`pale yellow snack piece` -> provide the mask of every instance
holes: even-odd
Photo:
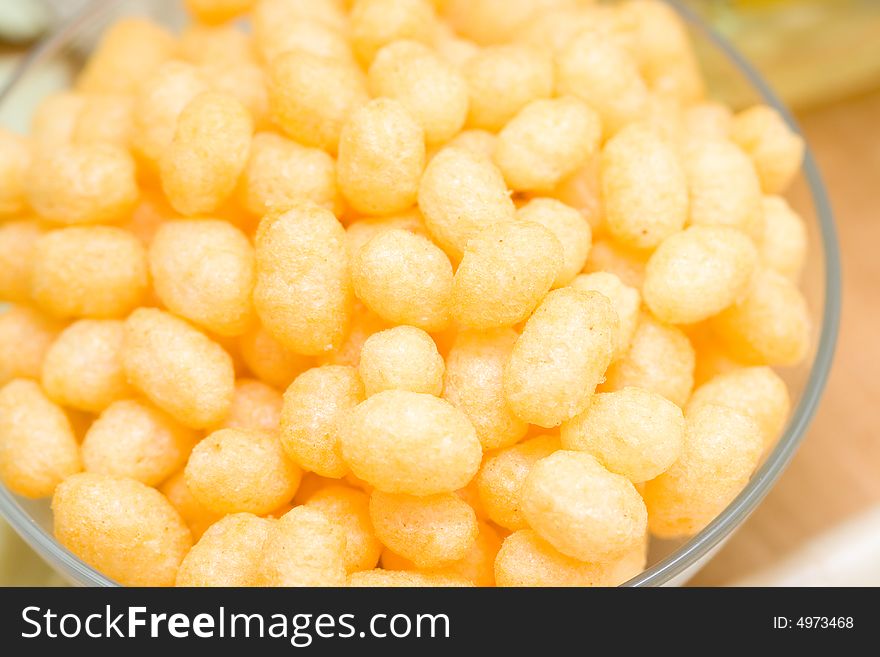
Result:
[[[735,228],[720,225],[706,226],[691,227],[664,240],[647,261],[642,292],[646,305],[659,320],[674,324],[694,324],[716,315],[742,297],[747,290],[756,268],[758,257],[753,243],[746,234]]]
[[[381,232],[359,249],[352,259],[352,281],[355,294],[367,307],[385,320],[393,324],[407,324],[429,331],[443,330],[449,324],[453,291],[453,270],[449,259],[443,251],[426,238],[405,230],[395,228]]]
[[[433,239],[456,262],[461,259],[468,241],[484,228],[499,223],[511,223],[515,217],[515,208],[501,173],[495,165],[484,157],[458,147],[443,148],[434,156],[426,168],[419,187],[418,204],[423,214],[426,226]]]
[[[331,485],[318,490],[305,501],[306,508],[318,510],[330,517],[338,526],[342,527],[346,538],[345,559],[346,571],[350,573],[375,568],[378,563],[382,549],[382,545],[376,536],[370,517],[370,497],[362,491],[342,485]]]
[[[545,12],[556,8],[573,6],[574,2],[570,0],[449,0],[440,4],[444,14],[458,32],[482,45],[504,43],[510,41],[525,26]]]
[[[462,559],[474,545],[479,530],[474,510],[456,495],[449,493],[417,497],[408,495],[384,493],[377,490],[372,493],[369,506],[370,516],[378,539],[397,554],[411,561],[419,568],[436,568]]]
[[[337,0],[258,0],[251,15],[255,43],[265,62],[270,64],[274,57],[290,50],[299,50],[322,56],[334,56],[341,53],[345,59],[354,60],[347,40],[348,18]]]
[[[96,142],[95,143],[60,145],[54,148],[38,150],[26,175],[25,184],[28,202],[41,218],[60,224],[78,224],[109,223],[121,218],[132,209],[137,201],[139,192],[135,178],[135,163],[127,151],[113,144]]]
[[[649,96],[648,110],[641,122],[648,125],[679,149],[683,143],[687,143],[683,136],[682,117],[683,112],[681,103],[671,96],[660,93],[654,93]]]
[[[395,553],[387,548],[382,551],[381,564],[384,569],[394,571],[416,571],[424,575],[457,578],[462,578],[470,582],[475,586],[490,587],[495,586],[494,569],[494,562],[501,545],[501,538],[496,529],[486,522],[479,522],[477,537],[472,546],[465,556],[458,560],[447,565],[435,568],[419,568],[411,561]]]
[[[124,336],[124,323],[119,320],[80,320],[65,328],[47,351],[42,366],[41,381],[46,394],[58,404],[97,414],[114,402],[134,396],[134,390],[128,383],[123,368],[121,354]]]
[[[34,268],[32,274],[32,297],[43,310],[57,317],[78,317],[111,318],[124,316],[141,303],[147,290],[148,278],[146,255],[140,242],[132,235],[121,228],[105,226],[67,228],[48,232],[37,241],[34,248]]]
[[[272,521],[247,513],[239,513],[226,516],[208,528],[184,558],[178,570],[175,582],[176,587],[236,587],[257,586],[259,571],[259,562],[264,544],[272,526]]]
[[[516,40],[542,49],[546,48],[555,56],[561,52],[572,39],[587,31],[597,31],[607,36],[614,37],[616,42],[628,48],[628,40],[620,31],[621,27],[617,18],[619,8],[598,3],[591,0],[550,0],[551,4],[556,5],[533,16],[516,31]]]
[[[269,69],[269,88],[270,106],[273,119],[289,137],[306,146],[318,147],[331,153],[336,152],[342,128],[353,112],[368,101],[366,77],[354,64],[299,51],[288,51],[274,58]]]
[[[534,100],[550,98],[554,89],[554,70],[552,57],[542,49],[519,44],[508,44],[488,47],[480,50],[466,62],[463,70],[467,79],[470,101],[467,123],[469,127],[498,132],[526,106]]]
[[[185,471],[181,469],[165,481],[158,489],[168,500],[178,512],[191,531],[193,538],[197,541],[209,527],[224,517],[223,514],[216,513],[208,509],[198,502],[187,487],[185,479]]]
[[[84,94],[68,90],[63,90],[49,94],[37,105],[31,118],[30,127],[31,138],[36,147],[53,149],[71,142],[78,117],[86,102]]]
[[[650,544],[650,533],[646,532],[642,541],[622,557],[606,565],[607,569],[607,581],[606,586],[620,586],[639,575],[646,569]],[[637,491],[642,492],[643,484],[635,485]]]
[[[267,73],[258,63],[242,62],[225,63],[220,61],[203,65],[201,69],[214,91],[220,92],[236,99],[247,110],[251,117],[256,130],[265,130],[271,127],[268,81]]]
[[[35,246],[39,239],[45,232],[40,224],[34,220],[19,220],[0,224],[0,300],[16,303],[24,303],[29,301],[31,296],[31,283]]]
[[[194,447],[185,468],[186,483],[195,498],[207,508],[219,513],[251,512],[260,515],[268,513],[292,499],[300,482],[302,471],[286,456],[277,435],[260,431],[228,428],[213,432]]]
[[[636,0],[619,4],[615,17],[632,42],[631,49],[639,64],[640,72],[653,90],[670,97],[681,103],[691,103],[702,99],[705,93],[703,80],[697,59],[692,47],[688,27],[674,10],[665,3],[654,0]]]
[[[161,493],[137,481],[92,473],[81,473],[67,478],[56,490],[52,503],[55,537],[65,547],[92,567],[123,586],[173,586],[179,565],[192,545],[192,535],[180,515]]]
[[[238,188],[238,198],[246,210],[257,215],[263,215],[275,209],[284,210],[303,200],[311,201],[332,211],[337,211],[339,204],[336,179],[336,164],[331,156],[319,149],[304,147],[275,133],[261,132],[254,136],[247,166],[242,173]]]
[[[57,485],[82,469],[78,445],[69,421],[63,410],[50,401],[35,382],[22,379],[14,379],[0,388],[0,478],[5,486],[14,493],[30,498],[39,498],[51,496]]]
[[[763,444],[766,449],[778,438],[788,418],[791,407],[790,394],[784,381],[769,367],[748,367],[734,370],[714,377],[695,390],[687,404],[686,410],[689,415],[695,413],[698,408],[708,404],[716,404],[729,407],[753,419],[761,430],[763,437]]]
[[[685,135],[700,139],[729,139],[733,116],[733,112],[728,106],[716,101],[703,101],[685,109],[682,116],[682,126]]]
[[[351,24],[351,41],[356,57],[363,67],[368,67],[382,48],[395,41],[410,40],[425,43],[431,43],[436,23],[433,5],[429,0],[355,0],[351,8],[350,18]]]
[[[809,350],[811,339],[811,321],[806,301],[802,292],[786,277],[770,269],[759,269],[753,279],[750,289],[742,299],[711,320],[713,329],[733,356],[748,364],[793,365],[801,362]]]
[[[682,229],[688,217],[688,192],[685,174],[673,145],[648,124],[634,124],[622,130],[603,147],[600,174],[606,224],[611,235],[624,246],[641,249],[653,248],[669,236]]]
[[[686,335],[676,327],[662,323],[649,313],[643,312],[639,320],[628,351],[624,357],[612,363],[606,373],[605,383],[599,388],[601,392],[615,391],[632,386],[658,393],[680,407],[684,407],[693,387],[695,360],[695,351]]]
[[[229,411],[221,424],[219,428],[237,428],[264,431],[270,433],[278,431],[280,424],[280,420],[282,405],[282,395],[276,389],[265,383],[254,379],[240,378],[235,382],[235,391]]]
[[[340,190],[351,207],[361,213],[375,215],[389,214],[405,210],[415,203],[420,178],[425,165],[425,132],[402,103],[391,98],[376,98],[356,110],[342,128],[339,141],[337,167]]]
[[[30,167],[32,157],[31,146],[27,139],[0,127],[0,218],[13,216],[24,211],[27,206],[25,183],[25,178]]]
[[[751,158],[757,171],[764,194],[778,194],[785,190],[799,171],[804,156],[805,146],[803,138],[792,130],[783,117],[773,108],[762,104],[735,114],[731,128],[731,139],[739,145]]]
[[[492,162],[494,156],[494,152],[497,145],[497,136],[490,132],[483,130],[471,129],[462,131],[447,143],[447,146],[460,148],[469,152],[473,155],[481,156]]]
[[[602,131],[599,115],[581,100],[573,96],[567,95],[553,99],[541,99],[532,101],[516,114],[499,133],[494,159],[510,188],[516,191],[549,192],[563,179],[573,173],[592,157],[598,148]]]
[[[707,139],[691,138],[683,149],[682,162],[686,173],[689,192],[689,223],[693,225],[723,225],[739,229],[751,237],[758,238],[761,234],[763,213],[759,180],[749,157],[730,141],[716,138]]]
[[[220,346],[184,321],[158,309],[140,308],[127,319],[122,353],[124,369],[130,383],[145,394],[153,403],[182,423],[193,428],[204,428],[222,421],[229,409],[234,392],[234,371],[232,359]]]
[[[359,363],[361,350],[364,343],[369,336],[379,331],[389,328],[389,324],[379,316],[368,309],[361,302],[356,301],[348,333],[339,348],[322,356],[317,359],[319,365],[343,365],[357,367]]]
[[[440,144],[448,141],[460,131],[467,117],[469,101],[468,87],[463,75],[422,43],[411,41],[394,41],[380,50],[369,68],[369,85],[372,96],[393,98],[400,102],[411,117],[422,127],[427,144]]]
[[[611,472],[622,475],[634,483],[640,483],[652,479],[668,469],[678,459],[682,448],[684,421],[681,409],[659,394],[634,387],[627,387],[618,391],[593,395],[587,410],[562,425],[560,435],[563,449],[588,452]]]
[[[432,338],[423,330],[410,326],[398,326],[374,334],[367,339],[362,348],[358,371],[364,386],[365,396],[368,397],[384,390],[399,389],[439,396],[443,390],[444,362]]]
[[[259,585],[266,586],[296,587],[307,586],[344,586],[346,582],[346,541],[344,529],[336,523],[333,517],[319,510],[305,506],[296,507],[273,523],[268,534],[259,563]]]
[[[758,241],[760,260],[764,266],[774,270],[796,282],[800,277],[807,256],[808,246],[807,230],[804,221],[790,206],[784,198],[777,196],[765,196],[762,203],[764,220],[763,231]]]
[[[446,360],[443,397],[466,415],[474,427],[484,450],[511,446],[526,435],[527,423],[515,416],[509,407],[504,396],[503,383],[504,368],[509,358],[518,335],[513,329],[503,328],[489,331],[461,331],[455,338]]]
[[[196,96],[211,89],[211,84],[205,72],[189,62],[171,60],[162,65],[151,75],[140,81],[134,102],[133,117],[134,125],[132,137],[132,148],[139,158],[154,167],[158,167],[159,161],[173,141],[179,116],[183,110]]]
[[[0,386],[16,378],[39,379],[46,353],[61,330],[63,326],[28,306],[16,305],[0,310]]]
[[[248,329],[254,318],[251,296],[255,280],[255,261],[253,248],[244,233],[226,221],[209,219],[167,221],[157,231],[149,249],[148,260],[154,289],[159,298],[169,310],[212,332],[225,336],[240,335]]]
[[[354,366],[327,365],[308,370],[296,378],[284,394],[280,428],[281,443],[288,456],[306,470],[327,477],[340,478],[348,472],[348,466],[343,462],[339,444],[340,434],[339,423],[345,412],[359,404],[364,398],[364,387]]]
[[[473,427],[464,414],[447,402],[431,395],[399,390],[389,390],[374,395],[354,408],[343,417],[338,426],[342,456],[355,475],[384,492],[414,495],[427,495],[454,491],[467,484],[479,468],[482,450]]]
[[[352,259],[359,252],[362,247],[378,234],[387,230],[395,228],[408,231],[415,234],[427,237],[427,231],[425,227],[423,218],[416,207],[402,212],[382,217],[370,217],[358,219],[347,226],[346,232],[349,249]]]
[[[238,338],[238,346],[241,356],[250,372],[261,380],[282,391],[300,374],[313,365],[313,359],[293,352],[283,346],[267,331],[260,325],[253,328]]]
[[[726,406],[708,403],[695,408],[686,418],[683,452],[678,461],[664,474],[647,483],[644,492],[651,533],[662,538],[694,535],[718,515],[746,485],[762,453],[764,441],[760,427],[750,418]]]
[[[208,25],[200,23],[194,23],[184,28],[178,38],[177,53],[180,58],[199,66],[234,66],[242,64],[257,64],[258,60],[254,38],[236,25]]]
[[[550,293],[527,322],[514,347],[504,373],[505,396],[513,412],[521,419],[544,428],[555,427],[584,410],[597,384],[601,382],[613,355],[614,335],[618,321],[610,301],[600,293],[563,288]]]
[[[102,36],[100,41],[88,59],[85,67],[77,77],[76,86],[79,91],[94,93],[130,93],[136,90],[138,84],[174,55],[175,45],[174,36],[163,27],[149,20],[138,18],[127,18],[115,21]]]
[[[198,438],[195,432],[179,424],[166,414],[143,403],[135,400],[120,400],[109,405],[90,426],[81,445],[83,466],[85,471],[133,479],[150,486],[158,485],[183,466]]]
[[[467,580],[460,577],[452,577],[441,575],[426,574],[409,571],[396,571],[377,568],[372,570],[361,571],[353,573],[347,578],[347,586],[372,588],[385,587],[426,587],[430,588],[443,587],[467,587],[474,586]]]
[[[502,542],[498,531],[486,522],[479,522],[477,538],[468,553],[461,559],[444,567],[431,571],[436,575],[451,577],[461,577],[477,586],[484,587],[495,587],[494,562]]]
[[[251,10],[256,3],[256,0],[185,0],[186,9],[201,23],[210,24],[217,24],[227,22],[244,14]]]
[[[129,94],[92,94],[86,96],[84,104],[76,118],[76,122],[71,137],[74,142],[86,144],[92,142],[106,142],[127,149],[131,141],[133,129],[133,119],[134,97]]]
[[[606,562],[623,556],[642,541],[647,528],[647,515],[644,502],[629,480],[622,476],[610,472],[591,455],[580,452],[561,450],[536,462],[531,468],[521,488],[521,509],[529,525],[543,538],[564,554],[583,561]]]
[[[592,241],[592,234],[590,225],[579,211],[558,200],[550,198],[535,198],[517,210],[517,219],[542,225],[555,235],[563,250],[563,264],[553,284],[554,288],[562,287],[569,284],[581,272],[587,261]]]
[[[556,57],[556,85],[558,94],[571,94],[580,98],[592,107],[600,116],[604,134],[608,136],[616,133],[628,124],[643,117],[647,110],[649,95],[634,58],[613,36],[597,29],[584,31],[569,41]]]
[[[554,234],[542,225],[525,221],[488,226],[469,241],[453,281],[451,305],[454,319],[461,326],[478,329],[498,328],[513,325],[525,320],[542,300],[556,280],[563,265],[563,248]]]
[[[216,92],[205,92],[192,99],[181,111],[171,144],[161,157],[159,164],[162,187],[172,207],[183,215],[192,215],[209,213],[217,209],[234,191],[238,178],[247,163],[254,127],[252,118],[246,108],[232,96]]]
[[[645,252],[627,248],[620,245],[609,239],[599,239],[593,243],[583,273],[610,273],[615,275],[625,284],[638,290],[643,286],[645,273],[645,264],[648,256]]]
[[[346,334],[352,313],[353,296],[348,253],[344,229],[331,212],[311,203],[302,203],[282,213],[269,214],[261,221],[256,237],[257,281],[253,296],[255,308],[265,329],[286,348],[304,355],[317,355],[331,351],[340,346]]]
[[[522,486],[532,467],[537,461],[550,455],[561,448],[559,437],[551,435],[540,435],[487,455],[475,479],[479,499],[488,518],[501,527],[513,531],[527,528],[528,524],[522,513],[520,497]]]
[[[531,529],[523,528],[505,538],[496,558],[494,566],[496,585],[500,587],[584,587],[609,586],[608,567],[601,563],[579,561],[561,553]]]
[[[265,12],[256,12],[252,19],[255,35],[255,44],[264,62],[270,63],[279,55],[293,51],[304,52],[311,55],[332,59],[351,65],[355,64],[354,55],[345,30],[328,24],[314,17],[302,16],[291,16],[284,20],[272,22],[264,18]],[[317,4],[332,5],[332,3],[312,3]],[[271,3],[259,3],[261,7]]]
[[[579,274],[571,283],[571,287],[578,290],[598,292],[608,298],[618,318],[617,330],[614,335],[614,355],[612,360],[616,360],[624,356],[627,352],[631,343],[639,318],[641,302],[641,296],[638,289],[625,284],[619,277],[612,273],[604,272],[597,272],[589,274]]]
[[[446,62],[461,72],[468,61],[479,51],[479,46],[470,40],[459,36],[447,22],[437,22],[433,38],[433,47],[436,53]]]

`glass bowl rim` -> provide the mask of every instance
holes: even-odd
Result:
[[[818,220],[825,265],[824,307],[819,340],[804,392],[777,444],[740,494],[706,527],[673,552],[627,582],[622,586],[658,586],[676,578],[707,555],[744,521],[767,494],[793,457],[816,411],[831,368],[840,322],[841,294],[841,269],[838,242],[830,202],[810,145],[806,144],[802,170]],[[82,585],[115,586],[119,585],[84,562],[64,547],[23,509],[4,486],[0,485],[0,512],[19,535],[50,565],[63,567],[66,575]],[[777,110],[793,130],[803,135],[792,115],[761,75],[729,41],[712,28],[681,0],[664,0],[696,31],[731,62],[767,104]],[[28,53],[0,92],[0,104],[29,71],[53,55],[68,43],[71,37],[121,0],[88,5]]]

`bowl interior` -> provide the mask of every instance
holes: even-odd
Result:
[[[648,569],[627,583],[634,586],[676,584],[687,580],[759,503],[790,460],[816,408],[827,377],[836,339],[840,309],[840,276],[837,245],[832,216],[818,169],[808,148],[802,170],[787,198],[807,223],[810,254],[802,283],[814,324],[814,340],[810,355],[801,366],[779,370],[791,389],[794,409],[785,431],[741,494],[708,526],[696,536],[684,541],[652,541]],[[97,3],[54,33],[48,40],[31,53],[0,96],[0,125],[23,133],[27,131],[30,116],[43,96],[70,85],[75,73],[106,26],[122,15],[146,15],[176,28],[184,23],[178,0],[107,0]],[[797,130],[790,114],[754,69],[722,38],[705,25],[692,11],[678,1],[669,2],[687,20],[712,96],[739,107],[760,102],[775,106]],[[49,502],[26,500],[13,495],[0,484],[0,512],[41,557],[73,584],[111,586],[115,583],[87,565],[57,543],[52,536]]]

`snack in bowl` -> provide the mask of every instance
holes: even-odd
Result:
[[[671,8],[652,0],[631,0],[607,6],[566,0],[512,2],[405,0],[188,0],[193,23],[179,35],[141,19],[112,25],[71,89],[48,97],[34,115],[31,136],[0,135],[0,299],[12,305],[0,314],[0,475],[6,488],[26,498],[52,498],[56,539],[84,562],[121,584],[199,586],[614,586],[643,570],[650,538],[697,534],[735,498],[786,424],[791,395],[774,368],[804,360],[813,331],[798,279],[808,251],[804,222],[781,196],[801,164],[803,141],[771,107],[759,106],[736,112],[707,97],[686,31]]]

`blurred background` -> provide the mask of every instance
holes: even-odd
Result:
[[[880,378],[871,364],[880,363],[880,304],[876,304],[880,272],[880,261],[875,252],[880,236],[878,189],[880,185],[880,0],[686,0],[689,5],[738,46],[793,109],[822,170],[836,216],[844,266],[843,319],[835,364],[824,400],[807,437],[790,467],[765,501],[708,566],[691,583],[695,585],[728,585],[751,583],[880,584]],[[0,88],[34,42],[90,0],[0,0]],[[0,585],[56,585],[61,583],[0,520]]]

